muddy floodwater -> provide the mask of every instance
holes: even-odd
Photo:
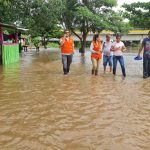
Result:
[[[107,74],[103,74],[103,67],[101,62],[99,76],[91,76],[91,66],[90,53],[87,51],[85,58],[81,58],[77,51],[74,55],[73,62],[71,66],[71,73],[67,76],[63,76],[62,69],[61,58],[57,50],[41,50],[39,53],[34,50],[30,50],[27,52],[22,52],[20,62],[6,66],[0,66],[0,150],[150,150],[150,79],[142,79],[142,61],[136,61],[133,59],[136,54],[130,53],[125,54],[125,60],[127,76],[125,80],[122,79],[120,65],[117,66],[117,75],[115,79],[107,68]]]

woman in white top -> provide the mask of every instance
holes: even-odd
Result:
[[[101,39],[99,35],[100,34],[95,34],[93,37],[93,41],[92,41],[90,46],[91,56],[91,60],[93,65],[92,70],[92,74],[98,75],[98,72],[100,61],[102,57],[102,46]]]
[[[123,77],[126,77],[126,74],[124,62],[123,53],[126,49],[125,45],[124,44],[121,40],[121,36],[119,35],[117,35],[116,38],[116,42],[114,42],[111,48],[111,51],[113,51],[113,74],[116,75],[116,71],[117,61],[119,61],[122,71]]]

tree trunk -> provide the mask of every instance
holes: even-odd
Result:
[[[45,43],[43,45],[46,50],[47,48],[47,42],[43,42]]]
[[[36,51],[39,51],[39,46],[36,46]]]
[[[42,40],[42,45],[43,45],[46,50],[47,48],[47,42],[44,36]]]
[[[85,52],[86,45],[86,41],[88,32],[85,30],[83,31],[82,36],[82,37],[78,34],[72,29],[71,30],[74,34],[76,36],[80,39],[81,47],[79,49],[80,54],[81,52],[81,56],[84,56]]]
[[[80,53],[83,54],[85,53],[86,43],[86,41],[82,40],[80,41],[81,45],[81,46],[79,50]]]
[[[82,40],[80,40],[81,44],[81,46],[79,50],[79,51],[83,57],[85,53],[86,44],[87,34],[88,33],[83,33],[82,38]]]

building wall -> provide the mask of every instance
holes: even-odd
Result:
[[[143,35],[137,34],[131,34],[133,35],[130,34],[122,36],[122,41],[131,41],[129,42],[134,41],[142,41],[146,36],[147,38],[147,34]],[[88,41],[92,41],[93,37],[93,34],[89,34],[91,35],[88,35],[87,40]],[[100,34],[100,35],[103,41],[104,39],[105,41],[105,34]],[[74,35],[73,35],[74,41],[81,41]],[[115,40],[115,36],[112,35],[112,40]]]

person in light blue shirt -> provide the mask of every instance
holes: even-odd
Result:
[[[112,58],[113,52],[111,51],[110,50],[113,43],[111,40],[111,35],[110,34],[106,34],[106,40],[107,41],[103,42],[103,59],[104,73],[106,73],[106,68],[107,64],[109,64],[110,72],[112,71]]]

